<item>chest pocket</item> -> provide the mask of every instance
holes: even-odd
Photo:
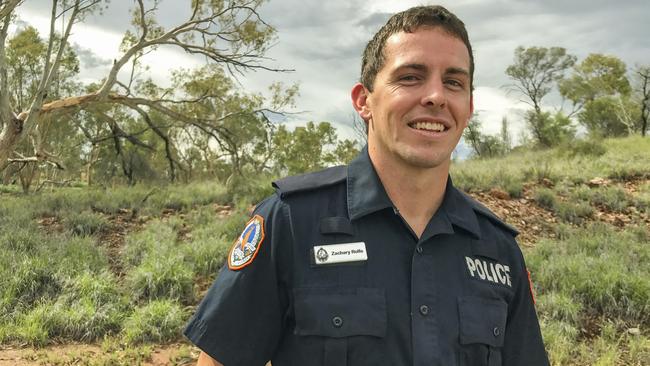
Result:
[[[458,298],[460,330],[459,331],[461,348],[460,361],[460,366],[502,366],[501,351],[503,346],[506,328],[507,312],[507,303],[501,300],[469,296]]]
[[[316,338],[322,347],[323,366],[344,366],[348,364],[362,364],[352,360],[356,358],[348,350],[348,346],[352,339],[359,342],[365,342],[367,346],[379,341],[386,335],[387,321],[387,315],[385,293],[383,289],[375,288],[302,288],[294,289],[296,335]]]

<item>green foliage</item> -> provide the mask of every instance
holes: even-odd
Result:
[[[577,224],[582,224],[586,218],[592,217],[595,211],[593,207],[589,203],[581,202],[574,203],[570,202],[557,202],[554,209],[559,218],[566,222]]]
[[[582,125],[586,127],[590,135],[612,137],[625,136],[634,133],[640,129],[639,122],[639,106],[630,98],[626,96],[604,96],[597,99],[586,102],[582,110],[578,115],[578,120]]]
[[[554,147],[566,142],[573,138],[575,134],[575,129],[572,125],[571,120],[560,112],[553,115],[549,112],[539,112],[532,110],[526,112],[525,116],[525,120],[538,144],[543,147]]]
[[[72,212],[66,215],[64,222],[66,227],[74,234],[84,236],[92,235],[98,233],[107,228],[109,224],[108,220],[99,214],[88,211],[84,211],[80,212]]]
[[[580,156],[594,157],[598,157],[604,155],[607,151],[607,149],[601,140],[595,139],[576,139],[570,141],[566,147],[562,146],[561,149],[566,149],[571,157]]]
[[[154,220],[146,226],[144,230],[130,234],[126,239],[122,257],[123,261],[130,266],[137,267],[153,253],[169,248],[173,247],[176,240],[176,234],[171,227],[161,220]]]
[[[551,210],[555,210],[557,206],[558,202],[555,192],[551,189],[545,188],[538,188],[534,194],[534,199],[539,206]]]
[[[171,251],[164,251],[159,254],[149,253],[147,257],[136,267],[129,271],[125,280],[130,292],[135,300],[169,299],[190,303],[194,301],[193,285],[194,281],[194,274],[192,268],[186,264],[182,255],[178,254],[174,255]]]
[[[626,75],[626,66],[624,62],[618,58],[614,56],[599,54],[591,54],[575,67],[574,72],[569,78],[562,80],[559,89],[562,95],[576,104],[592,101],[604,96],[623,95],[629,95],[631,91],[630,83]]]
[[[585,228],[570,230],[566,239],[556,240],[543,239],[534,249],[528,251],[527,256],[528,267],[534,275],[536,284],[542,293],[556,293],[569,298],[574,302],[582,305],[581,316],[600,314],[609,317],[645,324],[650,320],[648,316],[650,308],[650,281],[647,276],[645,266],[650,258],[650,250],[643,239],[630,232],[615,232],[604,224],[592,224]],[[646,229],[638,229],[646,232],[645,236],[650,235]],[[560,316],[566,321],[568,317],[564,314]]]
[[[334,127],[328,122],[321,122],[317,124],[309,121],[306,126],[300,126],[291,131],[281,124],[273,137],[273,144],[276,148],[274,154],[275,169],[283,174],[293,175],[317,170],[326,166],[343,163],[355,154],[354,142],[346,140],[339,142]]]
[[[585,183],[596,177],[615,179],[640,179],[650,177],[650,170],[647,163],[647,157],[650,153],[650,139],[639,136],[631,136],[626,138],[601,140],[607,153],[597,156],[576,154],[567,156],[566,148],[562,147],[542,151],[528,150],[517,150],[501,158],[483,159],[479,161],[469,160],[452,164],[451,174],[457,186],[466,191],[486,191],[496,186],[506,187],[501,183],[505,177],[512,182],[542,182],[545,178],[554,183],[565,181],[575,184]]]
[[[160,343],[168,342],[179,338],[182,327],[187,320],[187,314],[179,304],[173,301],[167,300],[156,300],[138,308],[128,317],[124,323],[123,331],[124,339],[129,343],[155,342]]]
[[[463,133],[463,137],[466,142],[468,142],[474,151],[475,156],[482,158],[486,158],[500,156],[506,153],[508,149],[508,141],[507,128],[505,131],[505,135],[506,140],[502,140],[501,137],[486,135],[480,132],[481,123],[476,114],[470,119],[467,127]]]

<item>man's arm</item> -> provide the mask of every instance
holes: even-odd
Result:
[[[197,364],[197,366],[223,366],[222,364],[215,360],[204,352],[201,352],[198,359]]]

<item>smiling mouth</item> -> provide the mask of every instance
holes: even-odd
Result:
[[[434,122],[412,122],[408,124],[408,126],[414,129],[423,131],[432,132],[442,132],[448,129],[443,125],[445,124]]]

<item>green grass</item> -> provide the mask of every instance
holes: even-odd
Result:
[[[551,309],[553,303],[570,304],[574,302],[580,305],[582,315],[598,315],[648,325],[650,321],[650,279],[647,275],[650,261],[650,248],[647,244],[650,234],[646,228],[639,228],[625,232],[616,232],[605,224],[592,224],[587,227],[574,229],[562,240],[545,239],[539,242],[536,247],[526,253],[529,269],[535,274],[536,284],[551,300]],[[566,320],[567,316],[561,316],[558,320]]]
[[[628,334],[627,329],[635,327],[646,329],[650,323],[650,281],[648,277],[650,249],[647,244],[650,238],[650,233],[646,227],[636,227],[624,232],[617,232],[604,224],[591,224],[586,227],[574,228],[563,227],[561,238],[554,240],[546,239],[541,241],[533,248],[525,251],[528,267],[532,272],[537,294],[537,308],[547,349],[553,365],[645,365],[650,358],[650,339],[647,333],[636,335]],[[594,336],[584,332],[595,325],[601,329]]]
[[[84,236],[92,235],[100,232],[109,226],[109,222],[103,215],[89,211],[83,211],[81,212],[71,212],[65,217],[64,222],[67,229],[74,234]]]
[[[554,183],[565,180],[574,184],[584,183],[596,177],[615,179],[644,178],[650,177],[650,166],[647,158],[650,154],[650,139],[639,136],[632,136],[628,138],[603,140],[600,144],[607,151],[603,154],[597,153],[574,153],[565,146],[547,150],[537,151],[524,150],[516,151],[504,157],[498,158],[462,161],[452,164],[452,175],[456,186],[468,192],[477,191],[487,191],[491,188],[496,187],[504,188],[513,183],[540,182],[545,179]]]
[[[122,365],[143,363],[153,351],[147,344],[182,340],[180,333],[205,285],[215,278],[233,242],[247,220],[249,205],[272,191],[266,178],[256,181],[230,181],[228,186],[214,182],[154,187],[140,186],[109,189],[70,187],[24,195],[13,186],[0,186],[0,303],[0,343],[42,345],[70,342],[102,342],[105,357],[73,357],[78,363]],[[456,185],[468,191],[504,190],[513,197],[532,196],[536,204],[554,213],[559,222],[553,224],[554,237],[543,239],[525,250],[526,261],[532,273],[544,338],[553,365],[646,365],[650,359],[649,316],[650,233],[641,217],[650,210],[650,183],[639,183],[632,192],[616,179],[650,177],[650,139],[632,138],[582,142],[546,151],[517,151],[503,158],[454,163],[452,176]],[[596,222],[595,210],[630,215],[633,222],[622,229]],[[129,220],[129,231],[118,249],[101,240]],[[236,206],[231,216],[219,217],[215,204]],[[597,176],[613,180],[608,186],[590,187],[586,183]],[[35,358],[55,364],[69,362],[40,354]],[[628,333],[629,328],[641,328],[641,334]],[[534,189],[524,189],[531,183],[540,183]],[[185,353],[178,360],[191,358]]]
[[[188,315],[187,311],[184,311],[180,304],[169,300],[156,300],[138,308],[126,319],[123,330],[124,340],[128,343],[136,343],[149,342],[162,343],[177,340],[180,336],[182,326],[186,323]]]

